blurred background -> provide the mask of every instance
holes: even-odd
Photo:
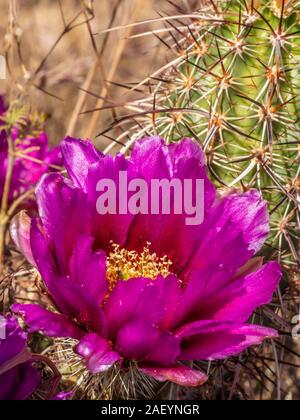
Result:
[[[0,54],[6,56],[7,66],[7,78],[0,81],[0,92],[6,94],[8,102],[17,101],[45,113],[47,117],[47,129],[51,143],[56,144],[66,135],[93,139],[124,111],[123,103],[142,96],[138,91],[132,92],[131,87],[148,76],[167,62],[167,49],[159,35],[153,35],[152,31],[162,27],[161,17],[171,13],[187,13],[198,9],[204,1],[198,0],[178,0],[174,3],[171,1],[151,0],[0,0]],[[112,141],[102,136],[97,142],[99,147],[104,147],[106,142]],[[82,115],[82,112],[98,108],[102,111]],[[137,33],[145,33],[144,36],[136,38]],[[122,28],[108,32],[104,31],[118,27]],[[131,25],[145,21],[143,25]]]

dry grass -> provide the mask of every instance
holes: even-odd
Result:
[[[17,100],[37,108],[49,116],[47,127],[52,143],[58,143],[61,138],[68,134],[84,137],[92,137],[106,126],[113,116],[111,110],[81,117],[79,113],[85,109],[103,106],[95,96],[107,97],[107,101],[124,102],[127,89],[117,85],[118,83],[128,86],[146,76],[162,63],[164,57],[159,54],[160,44],[154,37],[146,43],[141,40],[127,40],[132,33],[131,28],[106,35],[94,35],[110,27],[147,19],[158,16],[155,10],[161,2],[157,0],[103,0],[94,2],[75,0],[49,0],[37,1],[7,0],[0,3],[1,22],[0,27],[0,52],[7,54],[9,76],[5,82],[1,81],[0,90],[5,92],[11,100]],[[154,26],[145,24],[143,29],[151,30]],[[94,94],[84,93],[81,88]]]

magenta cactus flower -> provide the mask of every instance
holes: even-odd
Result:
[[[4,317],[0,315],[0,400],[24,400],[31,396],[36,389],[40,381],[40,375],[37,369],[32,364],[31,355],[27,347],[27,335],[20,327],[17,320],[10,316]]]
[[[177,144],[167,145],[162,138],[146,138],[136,143],[129,159],[120,154],[115,157],[101,155],[90,142],[67,138],[62,145],[62,152],[69,179],[57,174],[49,174],[42,179],[36,191],[40,218],[30,220],[23,214],[14,221],[12,229],[14,239],[23,252],[41,273],[56,310],[52,312],[37,305],[14,304],[13,311],[23,316],[31,332],[39,331],[51,337],[70,337],[79,341],[74,351],[81,356],[90,372],[94,374],[105,371],[117,363],[122,367],[133,361],[142,372],[160,381],[170,381],[187,386],[197,386],[208,380],[205,374],[188,366],[190,361],[223,359],[240,353],[252,345],[258,345],[268,338],[277,338],[277,332],[270,328],[248,323],[253,312],[259,307],[270,302],[281,277],[281,269],[275,261],[264,265],[261,258],[251,259],[261,248],[269,232],[269,221],[266,206],[256,190],[243,193],[231,192],[220,197],[206,175],[205,158],[197,143],[187,138]],[[100,215],[95,208],[98,197],[97,184],[101,179],[110,179],[118,183],[119,171],[126,171],[129,179],[140,178],[150,184],[152,179],[203,179],[205,195],[204,222],[196,227],[186,224],[186,215],[174,214],[112,214]]]
[[[59,168],[62,164],[61,154],[59,148],[50,149],[48,145],[48,139],[45,132],[23,135],[18,127],[14,126],[11,131],[11,137],[14,144],[15,158],[13,170],[10,185],[9,197],[8,198],[9,203],[26,191],[36,185],[42,175],[48,171]],[[3,97],[0,97],[0,203],[2,199],[8,167],[9,148],[8,144],[7,133],[5,129],[1,130],[1,125],[4,129],[6,107],[5,106]]]
[[[2,118],[2,117],[4,114],[6,110],[5,101],[4,102],[4,97],[0,95],[0,125],[3,123]]]

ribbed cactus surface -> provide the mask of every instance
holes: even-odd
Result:
[[[268,244],[270,253],[291,268],[299,266],[299,249],[300,169],[299,163],[300,143],[300,2],[286,1],[248,1],[231,0],[215,2],[212,6],[197,13],[190,24],[174,32],[175,25],[170,22],[172,35],[169,40],[178,55],[167,71],[161,74],[150,98],[155,116],[151,115],[154,131],[173,142],[185,136],[192,136],[202,143],[207,155],[211,175],[219,187],[258,188],[268,202],[271,215],[272,233]]]

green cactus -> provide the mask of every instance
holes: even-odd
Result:
[[[161,135],[171,142],[186,136],[192,136],[201,142],[207,155],[210,174],[219,187],[258,188],[270,206],[272,233],[266,249],[272,258],[277,257],[289,269],[297,271],[300,266],[299,247],[300,203],[300,167],[299,162],[300,146],[300,61],[300,2],[279,0],[271,2],[264,0],[230,0],[216,2],[210,7],[195,14],[191,24],[178,28],[178,21],[169,20],[172,36],[167,42],[178,55],[166,71],[155,75],[155,85],[147,106],[142,104],[146,114],[151,106],[151,123],[147,125],[147,131]]]

